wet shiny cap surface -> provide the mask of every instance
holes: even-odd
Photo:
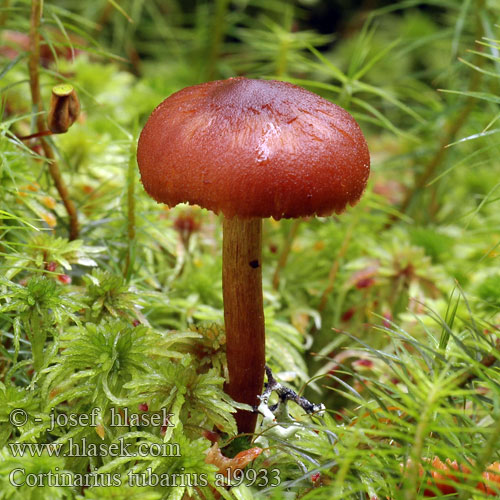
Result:
[[[276,81],[254,80],[239,77],[226,80],[209,82],[180,90],[165,100],[153,111],[139,138],[137,158],[143,184],[148,194],[158,201],[172,206],[184,202],[195,204],[226,216],[285,218],[338,213],[357,202],[365,189],[370,167],[370,157],[365,139],[356,121],[345,110],[313,93],[292,84]]]

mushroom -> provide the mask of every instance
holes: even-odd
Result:
[[[151,114],[139,138],[137,156],[142,182],[147,193],[157,201],[172,206],[185,202],[198,205],[223,215],[223,298],[229,380],[225,390],[236,401],[256,407],[263,385],[265,362],[265,334],[262,289],[261,231],[263,218],[294,218],[315,215],[324,216],[342,212],[348,204],[355,205],[364,191],[369,173],[370,157],[365,139],[356,121],[342,108],[309,91],[286,82],[257,80],[239,77],[209,82],[182,89],[163,101]],[[239,432],[254,432],[257,417],[255,413],[239,410],[236,416]]]

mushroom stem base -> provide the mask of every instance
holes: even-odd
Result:
[[[223,227],[223,287],[224,311],[229,382],[226,387],[226,391],[234,400],[254,406],[259,404],[258,396],[262,392],[265,368],[265,333],[262,290],[261,256],[262,252],[262,219],[242,219],[234,218],[224,218]],[[236,418],[239,432],[254,432],[256,423],[257,415],[246,411],[238,411]]]

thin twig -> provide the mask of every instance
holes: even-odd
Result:
[[[29,64],[30,86],[33,108],[37,115],[37,129],[39,133],[47,130],[45,115],[39,112],[44,111],[41,97],[39,77],[40,41],[39,29],[42,12],[42,0],[32,0],[30,24],[30,51]],[[72,201],[69,197],[69,193],[58,166],[53,149],[50,144],[44,137],[40,137],[40,143],[42,147],[48,163],[49,172],[69,216],[69,239],[74,241],[78,236],[78,222],[76,209]]]
[[[322,404],[315,404],[303,397],[298,395],[294,390],[284,386],[275,380],[270,368],[266,365],[265,370],[268,381],[265,385],[265,389],[263,393],[259,398],[262,402],[267,403],[272,392],[276,392],[281,402],[269,407],[270,412],[274,412],[280,403],[285,403],[288,401],[293,401],[309,414],[322,414],[326,407]]]

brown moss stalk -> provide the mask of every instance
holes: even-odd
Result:
[[[8,12],[10,4],[10,0],[4,0],[2,6],[2,12],[0,12],[0,27],[4,26],[6,23],[8,16]]]
[[[47,130],[46,119],[43,113],[43,106],[41,98],[39,75],[40,53],[40,38],[39,31],[43,2],[40,0],[32,0],[31,8],[30,29],[30,50],[29,65],[30,87],[31,92],[33,109],[37,113],[37,131],[40,133]],[[77,238],[79,234],[77,213],[75,206],[69,196],[67,187],[62,177],[52,146],[41,135],[40,142],[47,160],[50,175],[68,214],[69,220],[69,239],[73,240]]]
[[[127,197],[127,232],[128,246],[125,264],[123,273],[125,278],[128,280],[133,269],[135,253],[135,239],[136,235],[135,226],[135,182],[136,160],[136,141],[135,137],[131,142],[127,181],[128,182]]]
[[[293,221],[290,229],[279,257],[273,277],[272,284],[273,282],[273,287],[276,291],[278,289],[280,280],[280,273],[286,266],[291,249],[294,241],[297,235],[299,227],[303,219],[297,219]]]
[[[207,80],[213,80],[217,73],[217,63],[220,53],[222,45],[224,40],[226,19],[229,5],[229,0],[215,0],[215,6],[214,25],[212,31],[212,37],[210,49],[208,56],[207,76]]]
[[[403,214],[407,211],[416,194],[422,190],[431,180],[435,175],[439,167],[443,162],[448,152],[447,146],[452,143],[474,108],[477,100],[470,96],[466,101],[464,106],[458,116],[453,118],[450,122],[447,131],[440,141],[439,148],[431,159],[427,164],[424,170],[416,180],[413,189],[408,192],[401,205],[400,210]],[[478,89],[482,74],[477,72],[472,75],[471,82],[469,86],[468,91],[472,92]],[[437,212],[436,188],[432,187],[432,200],[430,208],[430,212],[432,216]]]
[[[224,218],[223,227],[223,290],[227,356],[229,379],[226,391],[234,400],[254,406],[258,405],[258,395],[262,393],[265,367],[265,332],[262,289],[261,255],[262,251],[262,220],[256,218],[246,219],[234,218]],[[255,429],[257,414],[246,411],[239,411],[236,416],[239,431],[252,433]]]
[[[492,366],[500,357],[500,338],[495,341],[494,348],[496,352],[489,354],[485,354],[479,362],[479,364],[486,368]],[[458,387],[463,387],[478,377],[478,373],[476,369],[471,369],[465,373],[462,377],[462,379],[458,385]]]
[[[341,262],[347,253],[353,235],[355,224],[351,224],[348,228],[345,236],[343,240],[337,256],[333,263],[329,273],[327,284],[321,296],[318,308],[318,312],[322,313],[326,307],[329,297],[333,290],[340,265]],[[356,222],[360,218],[356,218]]]
[[[399,211],[405,214],[417,194],[428,185],[431,180],[436,174],[446,157],[448,152],[448,145],[454,141],[458,133],[464,125],[476,105],[476,98],[469,96],[465,101],[465,103],[460,112],[448,122],[445,133],[442,137],[438,149],[427,164],[422,172],[416,179],[413,188],[409,190],[401,204]],[[484,6],[484,1],[479,1],[476,13],[476,37],[479,41],[484,35],[484,31],[481,19],[481,11]],[[435,185],[431,187],[431,200],[429,206],[429,213],[433,220],[439,208],[437,197],[437,187]],[[482,73],[474,71],[471,76],[467,91],[474,92],[479,88],[482,78]],[[481,67],[485,58],[477,54],[474,62],[476,66]],[[397,219],[397,216],[392,216],[390,222],[387,224],[386,229],[392,226]]]

